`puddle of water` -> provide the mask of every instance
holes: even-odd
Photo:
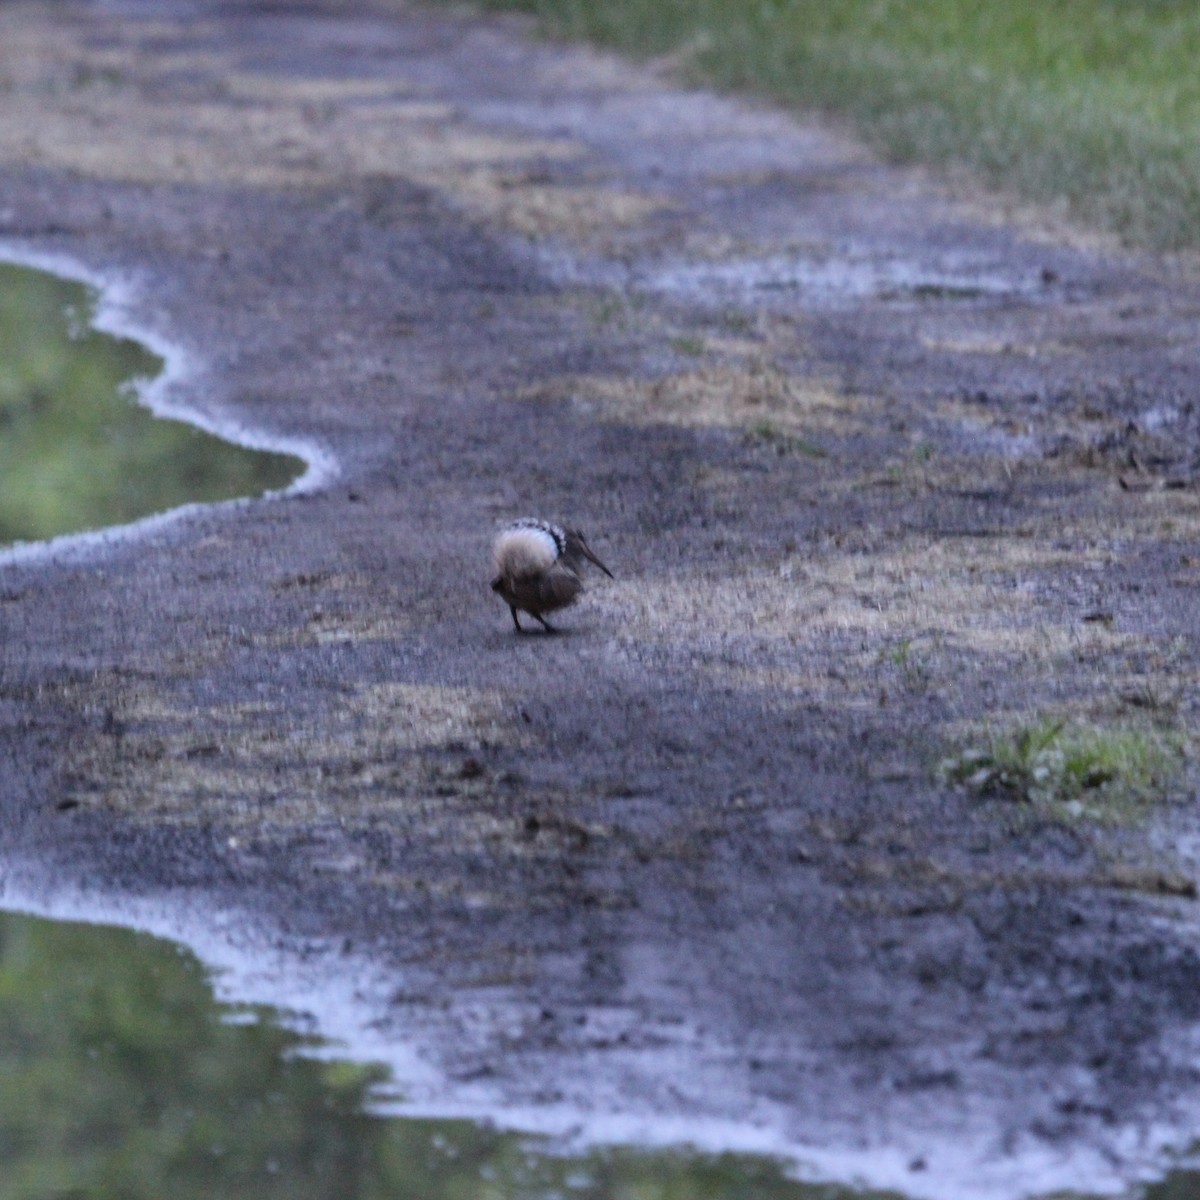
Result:
[[[267,1008],[232,1007],[215,999],[205,967],[175,943],[124,929],[0,913],[0,1160],[4,1165],[0,1194],[13,1197],[120,1196],[126,1200],[239,1196],[348,1200],[570,1200],[881,1200],[886,1194],[795,1182],[773,1160],[751,1156],[617,1148],[567,1158],[548,1153],[546,1143],[465,1120],[392,1117],[372,1108],[386,1079],[383,1068],[311,1055],[317,1043],[275,1021]]]
[[[224,440],[183,421],[156,416],[136,401],[140,390],[163,369],[163,360],[139,342],[98,330],[94,325],[96,294],[89,286],[29,267],[0,262],[0,544],[50,539],[63,534],[128,523],[190,503],[220,501],[285,488],[306,470],[306,462],[293,455],[256,450]]]
[[[1169,1173],[1160,1183],[1149,1186],[1141,1200],[1196,1200],[1200,1195],[1200,1170],[1180,1170]]]

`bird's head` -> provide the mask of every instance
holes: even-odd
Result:
[[[579,529],[565,529],[565,547],[563,555],[569,561],[573,560],[577,561],[581,558],[587,559],[612,579],[612,573],[594,553],[587,544],[584,534]]]

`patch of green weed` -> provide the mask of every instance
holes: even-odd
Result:
[[[879,660],[881,664],[889,665],[896,670],[906,685],[912,689],[929,683],[929,668],[925,658],[914,650],[912,638],[902,637],[880,651]]]
[[[992,796],[1034,806],[1063,820],[1092,819],[1113,823],[1136,818],[1155,803],[1164,800],[1183,769],[1184,741],[1180,735],[1148,726],[1115,725],[1107,726],[1043,717],[1034,722],[987,734],[979,744],[942,761],[940,775],[982,796]]]

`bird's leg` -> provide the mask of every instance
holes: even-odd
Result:
[[[539,621],[547,633],[554,634],[558,632],[556,628],[550,625],[543,617],[538,614],[534,613],[535,619]]]
[[[519,634],[524,632],[517,615],[517,607],[510,605],[510,609],[516,630]]]

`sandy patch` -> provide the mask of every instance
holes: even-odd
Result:
[[[758,426],[768,437],[771,429],[847,434],[861,427],[856,418],[864,402],[853,396],[840,395],[816,383],[789,374],[770,364],[757,363],[747,366],[705,365],[653,379],[623,378],[608,376],[579,376],[541,383],[523,393],[532,399],[552,401],[567,399],[580,410],[607,420],[687,426]]]
[[[429,101],[402,80],[351,80],[259,74],[245,70],[235,55],[183,49],[202,28],[162,23],[156,36],[181,43],[179,51],[145,55],[136,43],[96,46],[80,26],[41,24],[11,12],[0,19],[0,79],[9,83],[5,121],[0,127],[0,161],[48,166],[99,178],[146,184],[218,184],[260,188],[330,187],[355,179],[396,178],[434,189],[475,216],[529,237],[551,233],[569,236],[636,224],[667,207],[666,200],[607,183],[556,179],[546,169],[581,158],[584,149],[569,139],[508,136],[473,125],[448,105]],[[189,95],[164,106],[156,95],[164,81],[181,74],[190,78]],[[100,26],[107,42],[121,41],[120,26]]]

